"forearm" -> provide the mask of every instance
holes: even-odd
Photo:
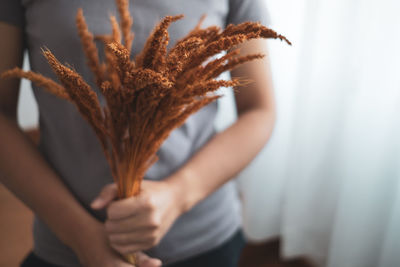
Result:
[[[271,134],[273,127],[275,115],[273,110],[259,109],[254,109],[243,113],[233,125],[224,131],[218,134],[198,152],[176,173],[167,180],[177,187],[177,192],[181,192],[184,200],[184,205],[183,209],[186,211],[213,192],[223,184],[231,179],[246,166],[247,166],[263,147],[265,145]]]
[[[88,226],[93,224],[94,218],[87,213],[68,190],[57,175],[43,158],[33,143],[28,140],[15,121],[0,113],[0,176],[1,182],[36,213],[51,229],[58,237],[59,239],[72,248],[79,247],[77,236],[82,236]]]

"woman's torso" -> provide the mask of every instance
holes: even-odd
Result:
[[[40,150],[51,166],[60,176],[66,185],[86,209],[102,221],[105,217],[103,213],[93,213],[88,206],[104,185],[112,182],[111,174],[99,144],[91,128],[79,114],[74,106],[47,93],[39,88],[34,87],[34,93],[39,106],[41,135]],[[29,52],[31,68],[44,75],[56,79],[41,54],[41,47],[47,46],[62,63],[67,62],[76,69],[96,91],[91,74],[86,64],[75,26],[75,16],[78,8],[82,7],[90,30],[96,35],[110,33],[109,14],[117,14],[113,0],[22,0],[26,13],[26,39]],[[179,218],[157,247],[148,252],[166,262],[179,260],[202,252],[220,244],[236,231],[240,224],[239,207],[234,185],[230,182]],[[196,25],[202,14],[208,14],[203,26],[214,25],[225,26],[229,8],[229,1],[200,0],[196,1],[178,0],[134,0],[131,9],[133,15],[135,38],[133,45],[133,55],[141,50],[148,35],[159,20],[166,15],[184,14],[186,18],[172,25],[170,29],[170,45],[182,37]],[[215,134],[213,122],[217,111],[217,104],[213,103],[192,116],[182,127],[174,131],[158,152],[159,160],[146,174],[147,179],[159,180],[169,175],[186,161]],[[77,260],[71,251],[58,240],[41,220],[36,217],[34,227],[35,253],[50,262],[68,266],[78,266]],[[99,51],[103,50],[99,42]]]

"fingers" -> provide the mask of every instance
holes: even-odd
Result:
[[[107,220],[105,223],[105,228],[107,233],[110,234],[126,233],[129,232],[140,231],[148,229],[155,229],[159,227],[160,223],[157,223],[162,220],[156,220],[155,216],[151,214],[145,213],[146,214],[141,214],[127,218],[119,220]]]
[[[127,218],[143,212],[151,210],[153,206],[150,200],[150,198],[142,195],[137,196],[139,197],[133,197],[116,201],[115,201],[108,207],[107,212],[107,216],[109,220],[118,220]]]
[[[118,253],[122,255],[130,254],[135,253],[139,251],[150,249],[152,246],[149,245],[144,243],[136,243],[125,245],[121,245],[110,243],[111,248],[115,250]]]
[[[130,233],[126,234],[120,234],[110,235],[109,238],[110,241],[110,245],[114,245],[119,247],[123,246],[127,246],[135,244],[136,245],[138,245],[134,247],[138,247],[144,249],[145,249],[151,245],[150,242],[152,240],[151,235],[145,236],[138,233]]]
[[[162,264],[161,260],[154,258],[152,258],[145,254],[141,252],[137,252],[136,255],[138,263],[138,267],[161,267],[162,265]]]
[[[128,252],[134,252],[151,248],[157,245],[162,237],[161,230],[160,228],[150,227],[143,227],[143,228],[132,230],[134,231],[128,231],[124,232],[120,231],[116,233],[108,233],[108,237],[109,243],[115,250],[122,254],[126,254]]]
[[[113,183],[105,186],[99,194],[98,197],[93,200],[91,204],[91,207],[96,210],[102,209],[115,199],[117,198],[117,192],[118,194],[117,185]]]
[[[142,242],[135,241],[134,243],[118,244],[114,243],[110,243],[110,247],[120,254],[125,254],[134,253],[138,251],[151,249],[152,248],[156,246],[159,242],[158,240],[152,237],[149,238]]]
[[[151,247],[157,245],[158,241],[158,237],[159,235],[156,231],[150,230],[145,230],[143,231],[138,231],[126,233],[116,234],[112,234],[108,236],[111,245],[115,244],[116,245],[127,245],[134,244],[138,243],[142,249],[146,249]]]

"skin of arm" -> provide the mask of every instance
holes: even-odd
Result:
[[[109,266],[128,267],[133,265],[125,263],[117,253],[109,247],[104,226],[89,214],[78,202],[63,184],[60,178],[51,168],[41,155],[34,144],[28,139],[18,126],[16,114],[19,90],[19,80],[0,80],[0,181],[39,216],[51,229],[61,241],[74,250],[84,266]],[[23,34],[20,28],[0,22],[0,73],[16,66],[21,66],[23,55]],[[139,266],[160,266],[160,262],[141,255],[140,259],[143,259],[144,264]]]
[[[176,176],[170,178],[187,191],[195,193],[187,194],[185,204],[184,210],[188,210],[206,196],[213,192],[226,182],[233,178],[244,168],[249,164],[265,145],[269,139],[272,132],[275,121],[275,103],[267,50],[267,40],[253,40],[244,44],[239,47],[242,55],[246,55],[252,53],[262,53],[267,56],[263,59],[250,62],[240,66],[231,72],[232,77],[243,77],[251,82],[238,89],[235,95],[236,104],[238,115],[237,121],[230,127],[224,131],[218,134],[191,159],[183,168],[179,170]]]
[[[143,181],[142,191],[139,196],[122,200],[115,200],[117,190],[114,184],[106,186],[99,195],[92,203],[92,208],[97,209],[107,208],[108,219],[105,224],[111,246],[122,254],[132,253],[136,251],[150,248],[157,245],[176,219],[191,208],[238,174],[258,153],[265,145],[271,134],[275,120],[275,105],[267,49],[266,40],[253,40],[239,47],[242,55],[253,53],[262,53],[266,55],[265,59],[253,61],[239,67],[231,72],[233,77],[243,77],[251,82],[239,88],[235,94],[238,116],[238,120],[226,130],[217,134],[187,162],[184,166],[171,176],[161,181]]]

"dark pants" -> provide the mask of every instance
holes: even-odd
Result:
[[[168,267],[233,267],[237,267],[238,262],[240,255],[245,243],[242,232],[238,231],[232,238],[220,246],[214,249],[199,255],[177,263],[166,266]],[[34,254],[30,253],[25,259],[21,265],[21,267],[60,267],[55,265],[45,262]]]

